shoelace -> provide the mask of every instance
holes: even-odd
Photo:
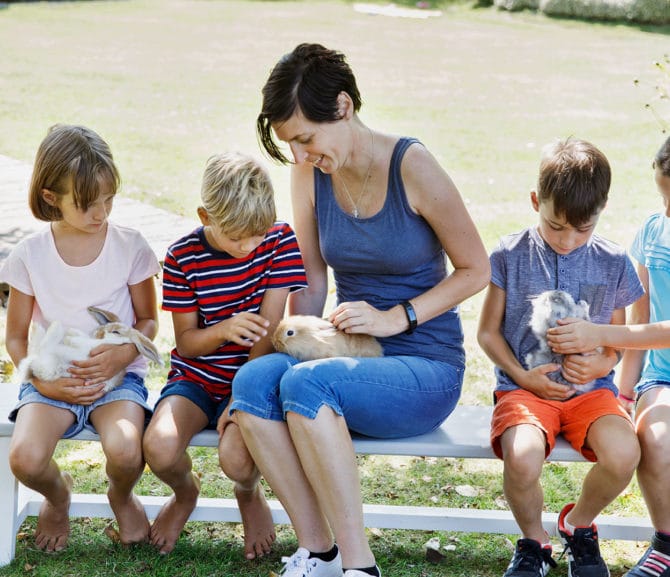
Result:
[[[315,560],[309,558],[296,553],[289,557],[282,557],[281,562],[285,564],[279,575],[285,575],[294,570],[300,570],[303,575],[308,575],[316,564]]]
[[[546,563],[552,567],[556,567],[556,563],[551,556],[550,551],[525,549],[521,548],[515,556],[512,567],[514,570],[527,571],[537,574],[539,572],[543,574],[543,564]]]
[[[559,559],[563,558],[566,552],[569,550],[576,564],[581,565],[600,565],[600,556],[597,538],[594,534],[592,529],[588,529],[580,533],[582,534],[578,537],[574,535],[569,537],[562,553],[560,554]]]

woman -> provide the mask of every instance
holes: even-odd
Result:
[[[291,184],[295,227],[306,270],[309,287],[293,294],[289,303],[290,313],[322,316],[327,294],[327,266],[334,270],[338,305],[327,317],[342,331],[375,335],[384,347],[383,358],[334,358],[301,363],[285,354],[273,354],[246,364],[234,379],[232,409],[254,460],[291,518],[300,549],[286,560],[283,577],[360,577],[381,575],[365,536],[357,465],[349,430],[369,436],[391,438],[422,434],[439,427],[459,401],[464,369],[463,335],[456,305],[485,287],[490,277],[487,253],[453,182],[419,142],[371,130],[358,117],[361,100],[354,76],[343,55],[317,44],[301,44],[276,64],[263,90],[263,107],[257,122],[258,137],[268,154],[278,162],[289,163],[275,139],[288,144],[294,160]],[[448,276],[445,254],[455,269]]]

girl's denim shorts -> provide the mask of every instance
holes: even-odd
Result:
[[[90,420],[90,415],[97,407],[116,401],[123,400],[132,401],[142,406],[148,419],[152,412],[147,402],[148,394],[143,378],[129,371],[125,376],[121,384],[90,405],[83,405],[73,404],[57,400],[44,396],[29,382],[22,384],[19,393],[19,401],[9,415],[9,420],[14,422],[19,409],[23,406],[30,403],[41,403],[71,411],[75,417],[75,421],[62,437],[66,439],[73,437],[85,429],[97,433]]]

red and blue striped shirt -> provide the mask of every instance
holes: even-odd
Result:
[[[294,232],[285,222],[276,222],[269,230],[261,244],[244,258],[235,258],[225,252],[217,251],[206,240],[202,226],[170,245],[166,256],[163,271],[163,310],[175,313],[198,312],[198,327],[205,328],[241,312],[259,313],[266,289],[287,288],[294,291],[307,286],[303,262]],[[240,366],[248,359],[249,349],[226,340],[213,353],[193,358],[180,357],[175,347],[171,353],[171,366],[167,382],[183,380],[201,385],[215,400],[221,400],[230,395],[232,379]]]

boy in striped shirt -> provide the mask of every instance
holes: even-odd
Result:
[[[283,315],[288,293],[306,287],[304,267],[294,232],[288,224],[277,221],[273,190],[268,174],[253,158],[235,152],[211,157],[205,169],[201,193],[202,206],[196,210],[203,225],[172,244],[166,255],[163,274],[163,309],[172,312],[176,345],[172,352],[169,374],[144,437],[144,457],[154,473],[175,492],[158,514],[151,528],[150,540],[164,555],[171,551],[196,504],[199,492],[199,481],[186,450],[192,437],[205,428],[215,428],[219,433],[219,461],[224,473],[232,480],[244,527],[244,551],[246,559],[253,559],[269,552],[275,536],[271,513],[260,485],[260,474],[244,443],[238,427],[227,411],[231,396],[231,382],[238,368],[248,360],[273,351],[270,335]]]

